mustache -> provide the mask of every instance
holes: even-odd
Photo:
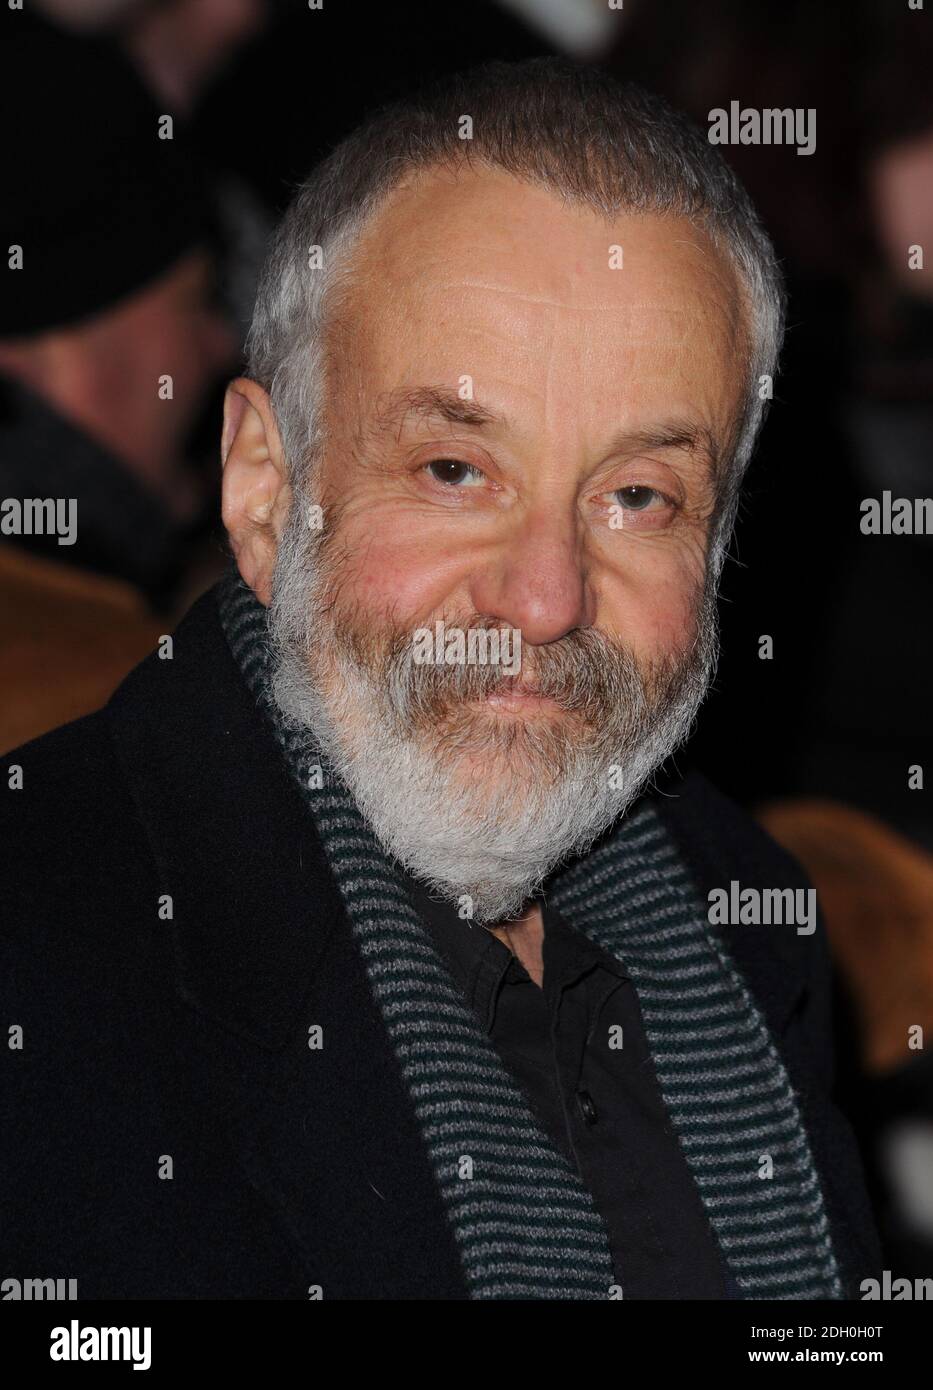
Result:
[[[535,647],[522,642],[520,675],[508,674],[497,663],[418,663],[413,660],[412,630],[395,630],[380,640],[351,638],[355,656],[386,691],[393,709],[403,721],[415,724],[435,722],[457,706],[520,689],[551,699],[562,710],[593,724],[605,722],[622,707],[632,713],[641,712],[669,689],[683,669],[684,659],[666,655],[657,661],[640,663],[629,649],[606,634],[591,628],[574,630],[556,642]],[[476,615],[469,622],[443,620],[446,629],[497,631],[512,638],[517,630],[502,627],[499,621]]]
[[[296,509],[277,556],[272,605],[276,641],[286,665],[296,652],[299,669],[307,673],[308,654],[324,645],[344,664],[344,679],[352,678],[353,668],[365,673],[371,687],[402,736],[421,725],[425,732],[463,711],[463,706],[521,686],[552,700],[557,707],[588,726],[587,738],[601,730],[606,737],[653,725],[710,684],[717,663],[719,629],[715,582],[708,570],[696,585],[692,598],[694,636],[690,644],[639,658],[623,639],[592,627],[574,629],[555,642],[536,646],[521,640],[519,676],[512,676],[498,664],[467,661],[451,664],[413,661],[414,636],[422,625],[402,624],[385,613],[377,623],[342,592],[340,554],[332,527],[323,532],[307,532]],[[521,631],[497,616],[474,614],[457,618],[438,613],[423,621],[429,628],[439,621],[448,632],[454,629],[521,636]],[[548,736],[548,724],[520,726]],[[514,650],[515,642],[499,642],[499,652]]]

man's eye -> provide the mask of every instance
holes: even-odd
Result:
[[[483,475],[480,469],[464,461],[452,459],[438,459],[430,461],[426,466],[431,472],[436,481],[453,486],[458,486],[468,479],[481,479]]]
[[[655,489],[645,486],[633,485],[614,491],[612,495],[619,505],[628,510],[638,511],[645,510],[655,498],[663,500],[662,495]]]

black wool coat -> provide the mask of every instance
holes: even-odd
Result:
[[[0,1263],[5,1277],[77,1278],[79,1298],[307,1299],[314,1285],[329,1299],[463,1299],[469,1294],[413,1109],[313,823],[228,649],[212,591],[197,602],[175,633],[173,660],[150,656],[128,676],[106,708],[0,758],[2,889],[0,1017],[21,1045],[2,1048]],[[822,925],[808,938],[789,928],[728,927],[733,956],[766,1018],[800,1099],[848,1296],[857,1298],[860,1279],[880,1276],[881,1261],[853,1134],[834,1100],[829,957]],[[737,878],[744,887],[807,887],[800,869],[749,818],[697,773],[668,779],[657,801],[704,894]],[[323,1026],[324,1048],[309,1049],[308,1029]]]

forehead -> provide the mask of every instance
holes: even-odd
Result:
[[[581,410],[581,390],[590,411],[625,400],[648,409],[674,392],[677,404],[728,417],[744,387],[745,313],[742,289],[730,262],[702,229],[681,218],[623,212],[608,218],[496,170],[422,173],[395,190],[369,223],[354,252],[353,273],[341,306],[340,354],[345,369],[353,364],[373,391],[473,378],[477,394],[506,392],[561,412]]]

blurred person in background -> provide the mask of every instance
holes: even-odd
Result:
[[[239,107],[230,120],[238,138],[229,140],[230,126],[219,132],[216,143],[203,142],[198,133],[198,118],[205,91],[221,79],[239,49],[258,39],[267,23],[287,9],[287,0],[162,0],[35,0],[35,8],[57,27],[76,34],[106,37],[127,56],[161,110],[184,119],[188,147],[202,146],[197,151],[203,167],[210,171],[214,211],[223,240],[223,285],[225,304],[241,341],[248,327],[264,248],[274,221],[259,195],[232,165],[225,148],[239,144],[258,116],[254,104],[245,127]],[[320,105],[321,92],[303,84],[298,99],[308,102],[309,114]],[[272,140],[266,154],[274,163],[278,140]],[[278,90],[278,78],[273,70],[268,74],[271,91]],[[206,425],[204,439],[213,441],[213,428]]]
[[[217,301],[215,227],[202,176],[185,149],[183,132],[160,140],[160,115],[127,61],[107,45],[58,31],[26,15],[8,15],[0,71],[8,112],[3,164],[5,249],[9,247],[0,324],[0,585],[3,599],[0,639],[7,674],[0,740],[5,748],[101,705],[124,673],[152,647],[169,614],[198,588],[196,568],[209,516],[215,515],[216,484],[195,469],[185,447],[211,392],[238,361],[236,339]]]

